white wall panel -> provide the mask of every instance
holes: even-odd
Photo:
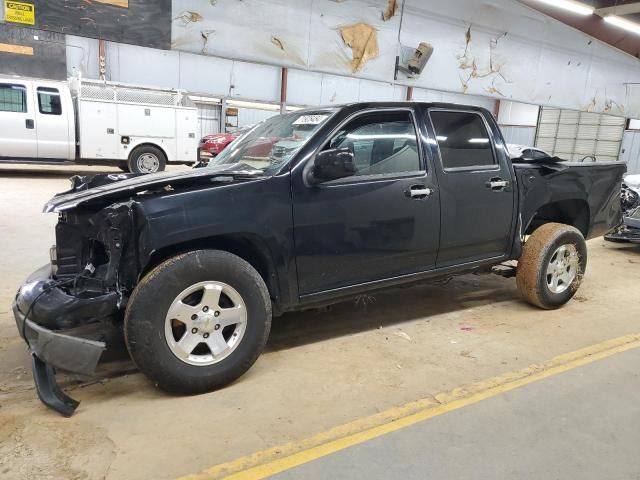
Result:
[[[358,101],[392,101],[394,98],[394,88],[393,84],[378,82],[363,79],[360,80]]]
[[[306,71],[291,69],[288,73],[288,83],[287,100],[289,104],[300,105],[320,105],[322,97],[322,79],[324,74]]]
[[[533,146],[535,142],[536,127],[508,126],[501,126],[500,127],[506,142],[510,144],[513,144],[529,146]]]
[[[96,39],[90,39],[90,38],[66,35],[65,41],[66,45],[67,75],[71,77],[75,73],[80,73],[83,77],[90,78],[99,78],[99,66],[98,62],[99,56],[99,41]]]
[[[202,93],[211,94],[217,96],[228,96],[230,91],[231,79],[231,75],[233,67],[233,61],[214,57],[207,57],[199,55],[181,52],[179,59],[179,87],[194,93]]]
[[[640,174],[640,131],[627,130],[624,134],[620,159],[626,162],[627,164],[628,173],[633,174]]]
[[[533,105],[501,100],[500,105],[498,119],[498,123],[501,125],[506,125],[526,127],[533,127],[537,126],[540,107]]]
[[[353,102],[357,102],[359,98],[359,92],[360,80],[357,78],[343,77],[324,75],[322,81],[321,99],[320,103],[324,105],[339,104]]]
[[[168,51],[123,44],[115,44],[107,41],[107,60],[111,79],[116,81],[168,88],[178,88],[180,84],[180,53],[176,51]]]
[[[247,99],[279,102],[280,98],[280,90],[281,68],[267,65],[262,65],[250,63],[234,61],[233,65],[231,83],[231,97],[235,97]]]

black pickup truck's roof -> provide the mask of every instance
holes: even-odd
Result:
[[[296,112],[314,111],[321,110],[355,109],[380,108],[400,108],[410,106],[420,106],[426,108],[441,108],[459,110],[471,110],[489,112],[488,110],[482,107],[462,104],[458,104],[438,102],[422,102],[413,100],[411,101],[355,102],[334,105],[330,105],[306,108],[301,110],[296,110]]]

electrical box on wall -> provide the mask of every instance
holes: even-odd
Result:
[[[397,81],[399,72],[403,73],[408,78],[415,78],[421,75],[433,53],[434,49],[432,45],[422,41],[416,48],[401,46],[401,52],[396,58],[396,67],[395,78]]]

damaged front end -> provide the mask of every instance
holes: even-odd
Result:
[[[56,244],[51,251],[51,263],[34,273],[18,291],[13,307],[18,330],[28,345],[33,358],[34,377],[40,398],[46,405],[67,416],[72,415],[78,404],[58,388],[55,378],[55,369],[91,376],[107,345],[106,338],[122,325],[128,299],[155,251],[149,209],[157,215],[163,197],[239,182],[254,180],[263,175],[260,170],[240,165],[226,165],[192,170],[144,175],[113,174],[71,178],[71,190],[57,195],[45,205],[44,211],[57,213]],[[184,228],[185,216],[179,213],[176,228]],[[156,231],[156,240],[163,233]]]
[[[33,373],[39,398],[48,406],[66,416],[72,415],[79,403],[63,393],[57,385],[55,378],[55,368],[87,376],[93,375],[100,358],[107,347],[104,332],[115,325],[121,325],[128,294],[136,283],[138,266],[134,230],[134,201],[113,204],[97,210],[64,211],[60,213],[56,231],[56,244],[51,251],[51,263],[34,272],[19,290],[13,304],[13,311],[19,332],[28,345],[32,358]]]

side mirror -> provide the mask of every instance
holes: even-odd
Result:
[[[347,177],[355,175],[354,154],[346,147],[341,149],[334,149],[322,151],[316,155],[313,165],[308,177],[309,183],[314,185],[328,181]]]

